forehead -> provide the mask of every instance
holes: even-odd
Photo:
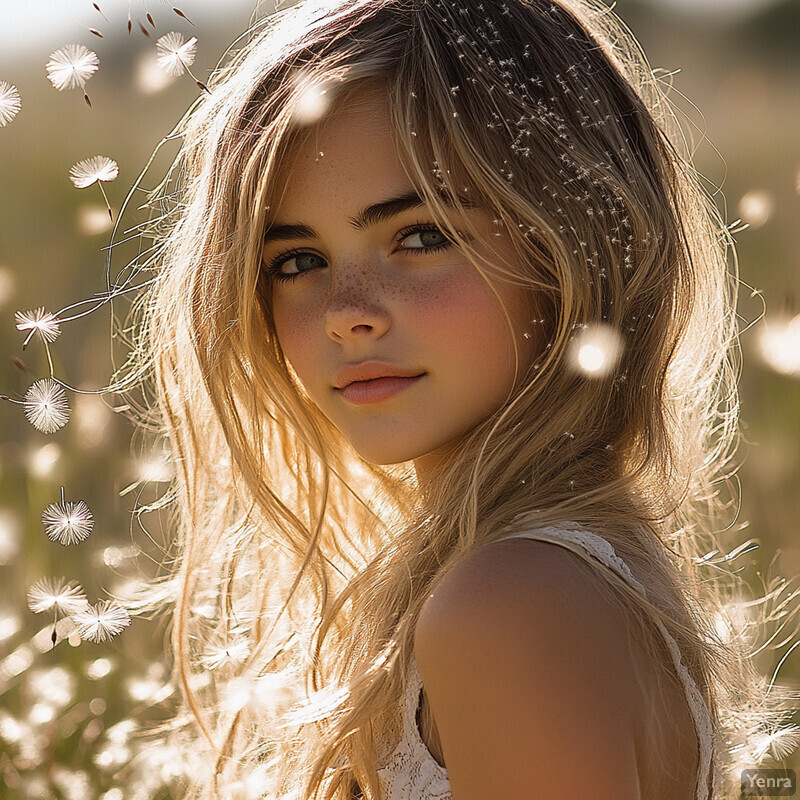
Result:
[[[279,192],[281,210],[288,213],[298,206],[315,202],[341,202],[350,198],[370,196],[373,201],[388,192],[412,189],[411,182],[404,169],[393,140],[390,117],[384,92],[365,90],[340,105],[318,122],[301,131],[296,139],[287,146],[276,171],[275,185]]]

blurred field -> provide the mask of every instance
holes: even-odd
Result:
[[[130,582],[153,574],[168,537],[156,513],[131,521],[135,493],[119,493],[145,474],[153,481],[138,502],[156,498],[166,476],[158,455],[131,441],[131,427],[99,397],[71,397],[73,420],[62,430],[47,436],[29,426],[18,405],[0,405],[0,798],[158,798],[169,769],[152,753],[139,755],[127,719],[157,720],[171,700],[163,654],[164,623],[135,619],[130,628],[107,644],[64,640],[50,651],[51,617],[30,613],[24,600],[29,585],[45,576],[79,579],[91,602],[125,591]],[[739,520],[750,524],[736,539],[756,538],[761,546],[736,561],[753,588],[761,593],[763,578],[800,576],[800,306],[800,47],[800,7],[795,0],[759,4],[762,10],[734,18],[686,16],[666,2],[623,0],[615,8],[641,41],[652,65],[672,73],[673,98],[696,145],[695,162],[729,223],[740,218],[751,227],[736,235],[741,279],[759,292],[744,287],[739,295],[743,330],[766,309],[766,317],[744,333],[741,396],[743,432]],[[199,91],[188,75],[158,86],[153,65],[156,38],[173,29],[199,39],[194,73],[204,80],[229,43],[245,28],[254,4],[236,1],[214,16],[193,0],[179,4],[197,27],[172,13],[167,3],[151,3],[156,29],[125,31],[126,3],[100,3],[109,21],[75,0],[75,16],[82,26],[64,31],[64,37],[0,51],[0,78],[19,87],[23,111],[0,134],[0,392],[21,398],[33,379],[50,373],[40,341],[21,352],[22,335],[14,328],[14,312],[43,306],[52,311],[104,289],[108,218],[97,186],[78,191],[68,180],[69,167],[79,160],[103,153],[119,162],[120,178],[104,186],[115,212],[161,137],[165,136]],[[57,375],[85,391],[105,385],[111,373],[108,309],[69,324],[51,347]],[[97,51],[102,67],[87,85],[94,109],[85,106],[79,90],[56,92],[46,80],[44,66],[51,51],[74,40]],[[67,547],[49,541],[42,531],[41,510],[58,500],[63,485],[68,499],[84,499],[95,514],[95,528],[88,541]],[[779,679],[800,687],[800,655],[795,652],[782,664]],[[786,651],[786,646],[761,654],[760,669],[769,677]],[[169,144],[151,172],[158,178],[177,148]],[[785,764],[798,770],[800,758],[794,753]],[[102,40],[87,31],[88,25],[102,30]],[[134,21],[145,20],[134,2]]]

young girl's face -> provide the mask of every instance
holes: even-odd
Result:
[[[409,195],[414,191],[392,145],[383,95],[368,91],[321,122],[307,142],[284,167],[285,191],[274,204],[263,251],[264,269],[277,268],[280,274],[272,277],[272,309],[280,346],[312,399],[364,459],[376,464],[390,464],[414,460],[420,479],[462,436],[500,407],[514,381],[514,349],[500,305],[489,286],[464,255],[437,228],[425,205],[369,215],[363,225],[352,222],[371,206]],[[337,387],[340,370],[346,365],[375,360],[423,377],[403,382],[401,390],[388,397],[364,402]],[[532,331],[533,310],[521,288],[493,281],[514,325],[521,373],[530,365],[538,342],[522,334]],[[476,207],[467,212],[484,236],[470,243],[489,267],[497,256],[514,265],[517,258],[507,237],[493,235],[496,229],[488,212]],[[278,239],[268,235],[280,226],[303,226],[305,230],[283,231]],[[460,231],[457,215],[450,224]]]

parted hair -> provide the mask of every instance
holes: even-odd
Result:
[[[416,619],[432,588],[459,558],[512,528],[575,523],[606,538],[648,591],[646,598],[578,548],[574,552],[598,573],[667,681],[679,680],[657,628],[659,619],[674,638],[714,720],[711,798],[738,798],[737,769],[769,762],[766,741],[781,741],[789,690],[766,682],[751,658],[770,620],[771,585],[741,618],[747,587],[725,561],[737,543],[719,490],[731,482],[738,439],[736,262],[730,233],[700,182],[670,101],[632,34],[610,9],[595,0],[302,0],[255,23],[213,75],[206,93],[178,124],[182,150],[155,198],[164,213],[151,225],[153,282],[139,305],[137,363],[155,391],[149,419],[169,442],[177,473],[169,499],[175,546],[164,577],[151,585],[138,610],[161,607],[171,614],[171,650],[182,699],[181,715],[162,735],[189,741],[182,798],[317,798],[382,797],[376,769],[395,741]],[[492,285],[452,217],[466,200],[488,210],[518,258],[491,266],[535,300],[538,354],[497,411],[465,434],[423,495],[411,464],[375,465],[362,458],[310,398],[282,352],[272,316],[270,279],[261,261],[262,237],[292,155],[314,126],[298,112],[313,87],[322,87],[333,110],[378,86],[388,102],[397,156],[436,221]],[[615,369],[597,376],[575,369],[570,355],[578,334],[595,326],[615,331],[621,346]]]

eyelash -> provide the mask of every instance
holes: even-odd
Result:
[[[288,251],[278,256],[269,263],[267,271],[271,277],[281,282],[291,281],[304,274],[314,270],[310,269],[300,272],[285,274],[279,271],[285,262],[296,256],[308,253],[308,251],[297,248]],[[430,224],[417,223],[401,230],[398,234],[397,240],[401,241],[412,234],[433,231],[445,235],[437,226]],[[442,244],[426,247],[405,249],[405,253],[418,251],[425,254],[431,254],[453,246],[453,242],[448,240]]]

